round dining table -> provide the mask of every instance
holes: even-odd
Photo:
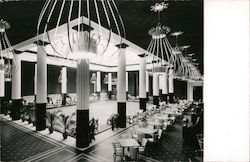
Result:
[[[167,115],[155,115],[154,118],[160,120],[164,120],[162,121],[167,120],[169,119],[169,116]]]
[[[158,126],[163,124],[158,121],[149,121],[151,122],[147,122],[149,125]]]
[[[154,133],[154,130],[149,128],[137,128],[136,131],[143,134],[149,134],[150,135]]]

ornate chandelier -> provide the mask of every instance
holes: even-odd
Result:
[[[149,74],[163,72],[165,72],[167,67],[172,66],[172,64],[174,64],[175,57],[172,53],[172,48],[167,38],[167,34],[170,32],[170,28],[161,24],[160,21],[160,12],[161,12],[168,7],[168,4],[164,2],[160,3],[156,3],[153,7],[152,5],[150,10],[158,13],[158,22],[157,26],[150,29],[148,33],[151,37],[151,40],[149,45],[147,49],[147,62],[150,67],[146,69],[150,70],[149,71]]]
[[[102,56],[107,50],[112,39],[112,32],[116,32],[121,42],[123,37],[125,37],[125,30],[123,22],[116,5],[114,0],[104,0],[100,1],[96,0],[88,0],[84,1],[80,0],[65,0],[59,1],[51,0],[47,0],[42,10],[38,20],[37,31],[38,38],[43,43],[40,45],[45,45],[44,41],[49,43],[46,52],[54,55],[54,58],[59,58],[63,60],[75,60],[82,57],[91,57],[92,53],[98,56]],[[43,48],[45,52],[45,48],[43,47]]]
[[[6,21],[2,19],[0,21],[0,69],[1,73],[3,73],[5,79],[10,79],[12,75],[15,71],[17,66],[16,65],[16,58],[15,52],[10,43],[10,42],[6,33],[6,30],[10,28],[10,24]]]
[[[164,2],[160,3],[156,3],[153,7],[152,5],[150,10],[158,13],[158,22],[157,26],[150,29],[148,33],[151,36],[151,40],[149,45],[147,49],[147,62],[149,74],[165,72],[168,68],[173,68],[174,70],[174,74],[176,78],[187,79],[192,79],[196,78],[200,76],[200,74],[196,67],[194,66],[193,59],[190,60],[190,56],[192,56],[193,55],[186,54],[187,50],[190,46],[191,45],[188,45],[180,47],[178,41],[179,36],[180,36],[185,32],[179,31],[177,31],[170,34],[171,36],[175,37],[175,45],[176,46],[172,47],[167,37],[167,33],[168,35],[170,31],[170,28],[161,24],[160,21],[160,13],[169,6],[168,5],[168,4]]]

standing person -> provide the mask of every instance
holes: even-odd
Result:
[[[115,126],[115,118],[116,117],[112,116],[111,121],[111,129],[114,130]]]
[[[95,141],[95,135],[94,137],[95,129],[95,122],[94,118],[92,118],[91,123],[90,130],[90,134],[91,140],[94,139]]]

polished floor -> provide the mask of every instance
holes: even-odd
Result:
[[[89,113],[89,117],[90,119],[93,118],[98,119],[99,123],[99,132],[103,132],[102,131],[107,129],[111,127],[107,127],[107,121],[110,116],[117,113],[117,103],[116,101],[108,100],[106,101],[99,101],[90,103]],[[135,115],[138,111],[139,113],[139,103],[137,102],[127,102],[126,105],[126,112],[127,116],[131,115]],[[69,115],[76,111],[76,105],[72,106],[64,106],[66,107],[48,109],[48,111],[52,111],[60,109],[61,111],[67,115]],[[148,105],[150,105],[149,103]]]
[[[59,140],[54,140],[31,130],[26,128],[18,123],[11,121],[1,117],[1,161],[33,161],[56,162],[65,162],[63,161],[72,162],[76,161],[93,162],[109,162],[113,161],[113,151],[111,143],[119,139],[122,134],[131,132],[130,127],[126,129],[120,130],[98,143],[82,151],[64,144]],[[185,162],[198,161],[195,151],[198,148],[194,146],[184,145],[182,138],[182,120],[178,120],[170,129],[163,133],[162,140],[159,144],[155,145],[151,144],[148,144],[144,156],[140,156],[139,161],[166,162]]]

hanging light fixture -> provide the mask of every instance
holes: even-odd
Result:
[[[167,34],[170,32],[170,28],[161,24],[160,21],[160,13],[165,9],[168,7],[168,3],[163,2],[161,3],[157,3],[153,6],[151,6],[151,11],[157,12],[158,14],[158,22],[157,26],[150,29],[148,33],[151,37],[151,40],[149,45],[147,49],[147,55],[146,59],[149,66],[148,70],[151,75],[154,73],[165,72],[168,66],[170,67],[175,61],[175,57],[172,53],[172,48],[167,38]]]
[[[105,74],[104,81],[103,79],[104,84],[108,84],[108,74]]]
[[[10,28],[10,24],[6,21],[2,19],[0,21],[0,69],[1,73],[4,73],[4,78],[9,81],[12,75],[15,71],[17,66],[16,65],[15,56],[16,58],[15,52],[11,45],[7,35],[6,30]]]
[[[95,84],[97,80],[96,73],[92,73],[90,81],[90,83]]]
[[[51,0],[47,0],[42,10],[38,20],[37,31],[38,39],[49,43],[49,46],[46,51],[48,54],[48,51],[56,57],[68,59],[69,58],[75,59],[85,57],[91,57],[93,54],[101,56],[106,52],[109,46],[110,42],[112,38],[112,32],[116,32],[118,35],[120,40],[118,41],[122,42],[122,38],[125,37],[125,30],[123,22],[116,5],[114,0],[104,0],[100,1],[96,0],[88,0],[84,1],[80,0],[65,0],[59,1]],[[81,55],[79,51],[85,51],[85,53],[81,53]]]

